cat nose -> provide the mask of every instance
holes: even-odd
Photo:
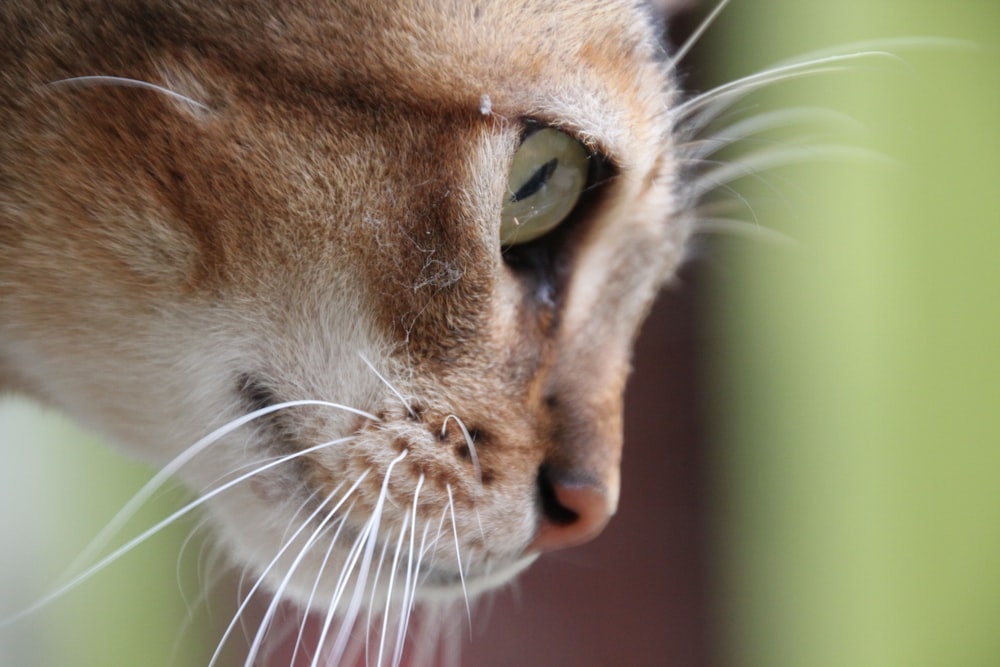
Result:
[[[544,468],[539,473],[538,484],[541,501],[541,513],[538,530],[529,550],[546,552],[575,546],[591,540],[603,530],[614,512],[614,505],[604,490],[595,484],[563,481]]]

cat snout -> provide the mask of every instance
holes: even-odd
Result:
[[[593,482],[570,480],[543,465],[538,478],[538,491],[541,502],[538,530],[527,550],[547,552],[576,546],[591,540],[600,534],[615,511],[615,503],[601,485]]]

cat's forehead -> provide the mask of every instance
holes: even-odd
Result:
[[[292,79],[298,90],[312,90],[346,104],[420,111],[435,115],[474,110],[508,120],[531,118],[563,127],[607,153],[628,154],[636,144],[655,143],[659,137],[648,135],[666,113],[669,93],[656,34],[639,2],[484,0],[478,1],[405,0],[380,4],[376,12],[366,0],[342,0],[305,7],[277,6],[259,25],[261,45],[233,45],[234,52],[245,48],[256,52],[245,59],[273,81]],[[273,52],[273,61],[259,54]]]

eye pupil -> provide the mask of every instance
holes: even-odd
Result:
[[[537,169],[532,175],[510,198],[510,202],[513,203],[524,200],[540,191],[546,184],[558,167],[559,162],[557,158],[553,158]]]

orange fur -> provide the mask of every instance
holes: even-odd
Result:
[[[567,489],[585,488],[603,498],[605,521],[617,505],[623,393],[633,339],[655,293],[680,262],[690,223],[678,208],[669,111],[673,92],[655,28],[643,7],[621,0],[435,2],[431,0],[244,2],[83,0],[51,6],[41,2],[7,3],[0,16],[0,269],[0,387],[33,395],[98,429],[137,456],[164,463],[216,426],[264,404],[301,399],[333,400],[378,415],[377,422],[313,406],[278,413],[252,434],[231,435],[183,475],[197,489],[236,468],[247,451],[260,458],[351,435],[350,445],[315,452],[298,466],[271,472],[214,503],[213,513],[236,557],[258,568],[274,554],[290,512],[313,490],[327,492],[370,471],[357,492],[349,521],[358,528],[376,506],[389,462],[407,452],[392,474],[383,525],[398,532],[419,483],[418,517],[436,522],[453,493],[457,530],[474,589],[493,585],[513,572],[540,543],[539,470]],[[526,120],[561,128],[607,158],[613,170],[571,230],[562,232],[549,295],[505,261],[497,232],[508,167]],[[60,81],[93,75],[123,77],[160,86],[178,95],[135,86]],[[458,563],[443,544],[435,550],[442,586],[455,587]],[[365,367],[364,355],[413,403],[408,409]],[[296,580],[293,596],[303,600],[320,565],[311,561]],[[476,433],[474,466],[466,439],[451,414]]]

